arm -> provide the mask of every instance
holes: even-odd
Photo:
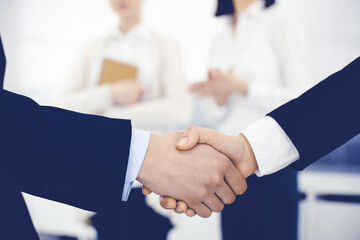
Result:
[[[55,106],[71,110],[92,114],[99,114],[105,109],[111,106],[113,102],[111,95],[111,88],[110,84],[97,85],[92,82],[94,77],[100,72],[100,63],[96,62],[100,60],[98,54],[103,40],[92,43],[88,46],[76,62],[74,66],[70,77],[65,86],[56,98],[54,102]]]
[[[1,123],[0,145],[2,156],[0,162],[10,168],[17,181],[20,190],[35,195],[94,211],[100,211],[121,202],[122,192],[128,159],[131,135],[131,124],[129,120],[118,120],[76,113],[56,108],[40,106],[30,99],[1,89],[0,95]]]
[[[253,82],[243,77],[235,75],[233,71],[225,72],[214,69],[210,71],[214,80],[205,82],[201,82],[193,85],[192,90],[207,95],[215,95],[219,104],[219,98],[233,94],[244,95],[252,105],[262,109],[265,111],[269,111],[276,107],[297,96],[307,88],[310,84],[310,77],[303,37],[299,28],[294,22],[291,17],[278,17],[273,25],[275,26],[270,32],[269,38],[267,38],[271,45],[273,54],[275,58],[275,71],[279,72],[278,76],[279,78],[277,82],[258,81],[260,77],[265,79],[268,76],[264,75],[256,77]],[[243,101],[243,98],[233,98],[233,101]],[[215,49],[220,48],[213,44]],[[221,56],[221,53],[215,52],[216,54]]]
[[[229,156],[235,163],[243,161],[241,155],[241,149],[251,149],[256,158],[258,167],[269,164],[275,166],[277,170],[266,171],[265,175],[281,169],[292,163],[294,168],[301,170],[346,142],[360,133],[360,112],[356,108],[360,100],[360,58],[358,58],[343,69],[324,80],[297,98],[287,103],[268,114],[268,116],[251,125],[242,132],[249,142],[250,148],[237,147],[245,144],[240,143],[236,144],[236,138],[231,138],[227,136],[196,128],[187,132],[185,136],[189,141],[183,149],[191,148],[197,142],[207,143]],[[237,169],[246,177],[254,172],[250,171],[243,172],[242,168]],[[276,162],[276,158],[282,159]],[[233,149],[240,151],[236,153]]]
[[[360,57],[342,70],[332,75],[306,92],[298,98],[291,101],[275,110],[262,119],[245,129],[239,137],[234,137],[222,134],[209,129],[193,128],[188,129],[177,145],[178,149],[187,150],[199,143],[205,143],[210,145],[230,157],[242,175],[246,177],[256,171],[258,175],[271,174],[291,164],[296,170],[301,170],[354,137],[360,133],[360,112],[353,108],[360,102],[359,86],[360,72]],[[184,202],[176,202],[171,198],[161,198],[161,205],[165,208],[172,209],[181,204],[183,212],[190,216],[195,214],[192,209],[188,210]],[[333,97],[335,92],[341,97],[337,98]]]
[[[51,107],[43,107],[38,105],[30,99],[1,89],[0,94],[0,107],[2,114],[0,129],[0,150],[2,154],[0,165],[9,170],[16,181],[17,189],[31,194],[93,211],[108,211],[121,202],[125,177],[127,169],[131,135],[131,126],[129,120],[119,120],[77,113]],[[146,153],[138,173],[135,173],[137,180],[146,185],[153,191],[162,195],[173,196],[178,199],[184,199],[200,216],[207,217],[211,215],[211,211],[222,211],[224,203],[232,203],[235,198],[234,192],[241,195],[246,189],[246,183],[226,156],[206,145],[199,146],[190,151],[182,152],[178,151],[173,147],[182,133],[175,133],[160,136],[153,135],[150,140]]]
[[[116,118],[131,118],[133,126],[137,128],[143,129],[151,131],[162,130],[174,130],[177,126],[186,124],[189,122],[190,108],[189,97],[184,93],[183,97],[167,97],[148,101],[124,107],[112,107],[108,109],[104,112],[104,116]]]
[[[0,89],[0,108],[1,112],[0,125],[0,168],[8,170],[6,173],[11,175],[16,183],[9,183],[10,186],[15,185],[18,190],[49,199],[94,211],[112,211],[114,206],[121,202],[121,194],[126,200],[128,192],[128,186],[135,178],[158,194],[173,196],[179,199],[184,199],[201,216],[206,217],[211,215],[211,211],[221,211],[226,203],[231,203],[235,198],[234,193],[241,194],[246,190],[246,182],[238,173],[227,157],[210,147],[205,145],[197,147],[190,151],[180,152],[173,147],[182,133],[176,133],[160,136],[154,135],[149,139],[148,133],[140,133],[136,130],[132,136],[130,120],[119,120],[77,113],[56,108],[40,106],[31,99]],[[3,73],[5,69],[5,57],[1,45],[0,52],[0,69]],[[137,157],[131,156],[128,165],[129,151],[133,155],[141,155]],[[145,141],[141,140],[141,135],[146,136]],[[0,75],[1,84],[4,76]]]
[[[297,98],[289,102],[268,114],[275,119],[291,140],[299,152],[300,160],[293,164],[293,167],[299,170],[303,169],[320,158],[343,144],[355,136],[360,133],[360,112],[357,107],[360,101],[360,59],[359,57],[342,70],[332,75],[309,90]]]

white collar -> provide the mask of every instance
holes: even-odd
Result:
[[[113,33],[112,36],[113,39],[121,39],[127,37],[133,37],[137,39],[143,40],[149,37],[151,32],[150,31],[148,27],[141,23],[138,24],[127,32],[128,33],[124,33],[117,28]]]

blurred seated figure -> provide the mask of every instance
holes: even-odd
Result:
[[[190,118],[191,111],[189,105],[190,101],[186,95],[186,83],[183,72],[179,46],[176,42],[154,32],[141,21],[141,8],[144,0],[109,0],[109,4],[118,17],[118,27],[113,33],[90,44],[85,50],[75,67],[72,77],[56,100],[55,105],[64,108],[85,113],[97,114],[115,118],[131,118],[133,127],[159,133],[174,130],[177,126],[187,124]],[[145,198],[138,196],[135,201],[130,201],[118,204],[123,214],[118,214],[118,208],[109,213],[93,216],[92,221],[98,232],[100,240],[129,239],[144,239],[151,232],[151,239],[165,239],[168,231],[171,227],[169,220],[154,212],[145,202]],[[131,195],[142,195],[141,188],[132,189]],[[128,237],[125,233],[133,233],[132,237]],[[137,232],[137,226],[141,226],[142,230]],[[140,186],[135,183],[133,187]]]

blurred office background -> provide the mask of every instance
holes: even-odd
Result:
[[[50,104],[58,90],[63,87],[68,78],[75,62],[86,44],[95,39],[112,31],[116,26],[116,17],[111,11],[106,0],[0,0],[0,30],[8,61],[5,82],[6,89],[32,97],[41,104]],[[316,164],[299,174],[299,188],[301,197],[299,223],[299,240],[323,239],[360,240],[360,139],[358,135],[347,144],[325,157]],[[312,76],[314,84],[341,68],[360,55],[360,2],[356,0],[310,1],[283,0],[278,2],[294,13],[297,17],[305,33]],[[210,42],[222,26],[224,22],[215,19],[213,15],[216,4],[216,0],[144,0],[143,21],[158,32],[175,39],[180,43],[187,81],[190,83],[205,79],[208,66]],[[39,232],[48,235],[60,235],[76,237],[80,239],[90,239],[96,235],[90,226],[78,224],[75,216],[67,205],[56,204],[56,214],[48,210],[55,205],[49,201],[28,197],[28,202],[34,222]],[[359,111],[360,103],[353,103],[354,111]],[[338,95],[334,91],[334,99]]]

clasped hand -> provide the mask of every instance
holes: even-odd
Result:
[[[202,217],[209,217],[212,212],[219,212],[223,210],[225,204],[231,204],[235,199],[237,195],[241,195],[246,191],[247,185],[244,179],[256,171],[258,167],[252,150],[244,135],[232,136],[222,134],[210,129],[195,127],[191,127],[182,132],[178,132],[165,135],[152,135],[146,155],[138,176],[137,180],[143,184],[143,191],[145,195],[153,192],[161,196],[160,201],[161,206],[166,209],[173,209],[178,213],[185,213],[189,216],[193,216],[197,214]]]

